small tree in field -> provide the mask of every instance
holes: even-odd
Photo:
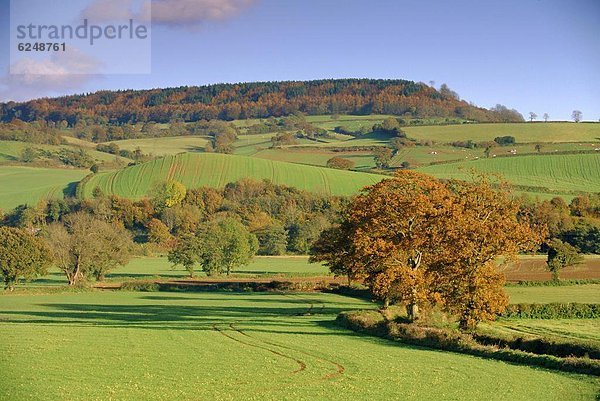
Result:
[[[70,285],[75,285],[87,278],[93,277],[97,280],[102,280],[108,272],[120,265],[125,265],[130,259],[133,245],[130,234],[123,228],[115,226],[83,212],[79,212],[68,216],[64,219],[64,225],[55,222],[47,227],[47,241],[54,256],[58,267],[65,273]]]
[[[575,247],[558,239],[554,238],[547,242],[548,249],[547,266],[548,270],[552,273],[552,277],[554,281],[558,281],[559,277],[560,271],[566,267],[578,264],[582,262],[583,258]]]
[[[43,241],[24,230],[8,227],[0,227],[0,275],[3,279],[5,288],[12,291],[17,280],[22,277],[28,280],[47,273],[47,269],[52,261],[50,251],[46,246]]]
[[[251,234],[240,222],[231,218],[225,218],[207,222],[200,226],[195,235],[188,234],[180,237],[175,248],[168,254],[169,261],[176,265],[183,265],[193,278],[195,266],[200,264],[207,275],[216,275],[225,272],[229,275],[233,269],[249,263],[258,250],[258,241],[255,235]]]
[[[537,115],[535,112],[529,112],[530,122],[532,122],[537,119],[538,116]]]
[[[393,150],[387,147],[380,147],[375,150],[374,155],[374,160],[377,167],[381,169],[388,168],[393,156]]]
[[[204,245],[196,235],[186,233],[182,235],[177,239],[175,247],[168,253],[168,259],[174,266],[181,265],[188,271],[190,278],[194,278],[195,266],[200,263],[200,255],[205,251],[202,245]]]
[[[582,112],[578,110],[574,110],[572,113],[572,117],[573,121],[577,123],[581,121],[582,117]]]
[[[344,169],[344,170],[353,168],[356,164],[351,160],[339,157],[333,157],[327,161],[327,167],[331,168],[340,169]]]
[[[544,113],[543,116],[544,122],[548,122],[548,121],[550,117],[548,113]]]

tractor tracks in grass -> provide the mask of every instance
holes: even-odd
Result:
[[[234,322],[220,324],[216,323],[212,325],[213,329],[229,339],[245,346],[264,350],[279,357],[294,361],[299,367],[288,374],[295,375],[307,370],[310,366],[306,361],[311,359],[331,366],[330,371],[320,377],[317,381],[331,380],[343,375],[346,369],[341,363],[307,351],[290,346],[263,339],[248,333],[237,326],[244,321],[232,321]],[[275,314],[269,315],[274,317],[283,316],[292,316],[294,317],[307,316],[323,313],[326,305],[322,302],[318,301],[318,307],[313,300],[307,300],[301,297],[308,305],[305,311],[288,314]],[[300,297],[297,295],[290,295],[286,294],[285,297]],[[309,358],[296,357],[294,354],[303,356]],[[231,333],[235,333],[242,338],[239,338]]]
[[[265,350],[271,353],[280,357],[294,361],[299,367],[290,373],[292,374],[296,374],[306,370],[306,364],[305,362],[290,355],[285,354],[275,349],[270,348],[264,345],[258,344],[254,344],[249,342],[243,341],[229,334],[215,323],[212,326],[215,331],[229,339],[246,346],[260,349]],[[231,327],[233,331],[240,332],[232,327],[233,323],[228,326]],[[266,341],[262,343],[267,344]]]

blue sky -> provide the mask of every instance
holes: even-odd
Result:
[[[464,99],[485,107],[500,103],[526,114],[532,110],[541,117],[546,112],[555,120],[569,119],[572,109],[582,110],[584,120],[600,120],[600,0],[507,0],[503,1],[471,0],[436,1],[429,0],[153,0],[163,5],[162,9],[153,8],[152,49],[152,73],[139,75],[108,75],[81,77],[63,82],[17,82],[9,75],[0,76],[0,100],[17,99],[94,91],[101,89],[148,88],[228,82],[356,77],[379,78],[399,78],[425,82],[446,83]],[[9,71],[9,1],[0,0],[0,69]],[[210,8],[215,12],[174,13],[178,3]]]

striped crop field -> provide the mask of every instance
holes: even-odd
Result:
[[[515,185],[546,188],[552,191],[569,191],[600,192],[600,154],[575,154],[569,155],[520,156],[486,159],[457,163],[427,166],[417,170],[441,178],[469,179],[471,174],[470,170],[487,173],[496,173],[502,175],[506,180]]]
[[[83,196],[90,196],[94,188],[98,187],[108,194],[114,194],[134,199],[146,196],[155,184],[168,180],[176,180],[191,188],[206,186],[217,188],[223,187],[228,183],[237,181],[243,178],[252,178],[258,180],[268,179],[277,184],[286,185],[309,191],[337,195],[348,195],[356,193],[365,186],[373,184],[386,177],[382,175],[346,171],[274,161],[234,155],[191,153],[187,153],[167,157],[113,172],[99,173],[83,185]]]

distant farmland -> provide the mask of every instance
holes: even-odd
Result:
[[[291,186],[305,190],[336,195],[349,195],[358,192],[362,187],[381,181],[385,176],[372,174],[346,171],[265,160],[241,156],[217,154],[197,154],[189,153],[167,157],[117,171],[97,174],[84,184],[83,195],[89,197],[95,187],[101,188],[105,193],[118,195],[130,198],[138,198],[148,194],[154,184],[167,180],[176,180],[191,188],[205,186],[219,188],[243,178],[252,178],[258,180],[268,179],[275,183]]]
[[[514,136],[517,142],[523,143],[544,142],[596,142],[600,145],[600,124],[594,123],[513,123],[506,124],[497,123],[493,124],[464,124],[458,125],[409,127],[403,128],[409,137],[432,140],[442,143],[464,140],[483,141],[490,141],[499,136]]]
[[[571,191],[600,192],[600,154],[576,154],[570,155],[521,156],[485,159],[458,163],[446,164],[423,167],[417,170],[441,178],[453,178],[465,180],[469,180],[471,168],[480,172],[491,173],[499,173],[507,180],[515,185],[547,188],[553,191]]]
[[[170,155],[183,152],[196,152],[203,151],[208,141],[206,137],[198,136],[178,136],[174,137],[144,138],[106,142],[109,143],[115,143],[122,149],[133,151],[140,148],[143,153],[148,153],[156,155]]]

